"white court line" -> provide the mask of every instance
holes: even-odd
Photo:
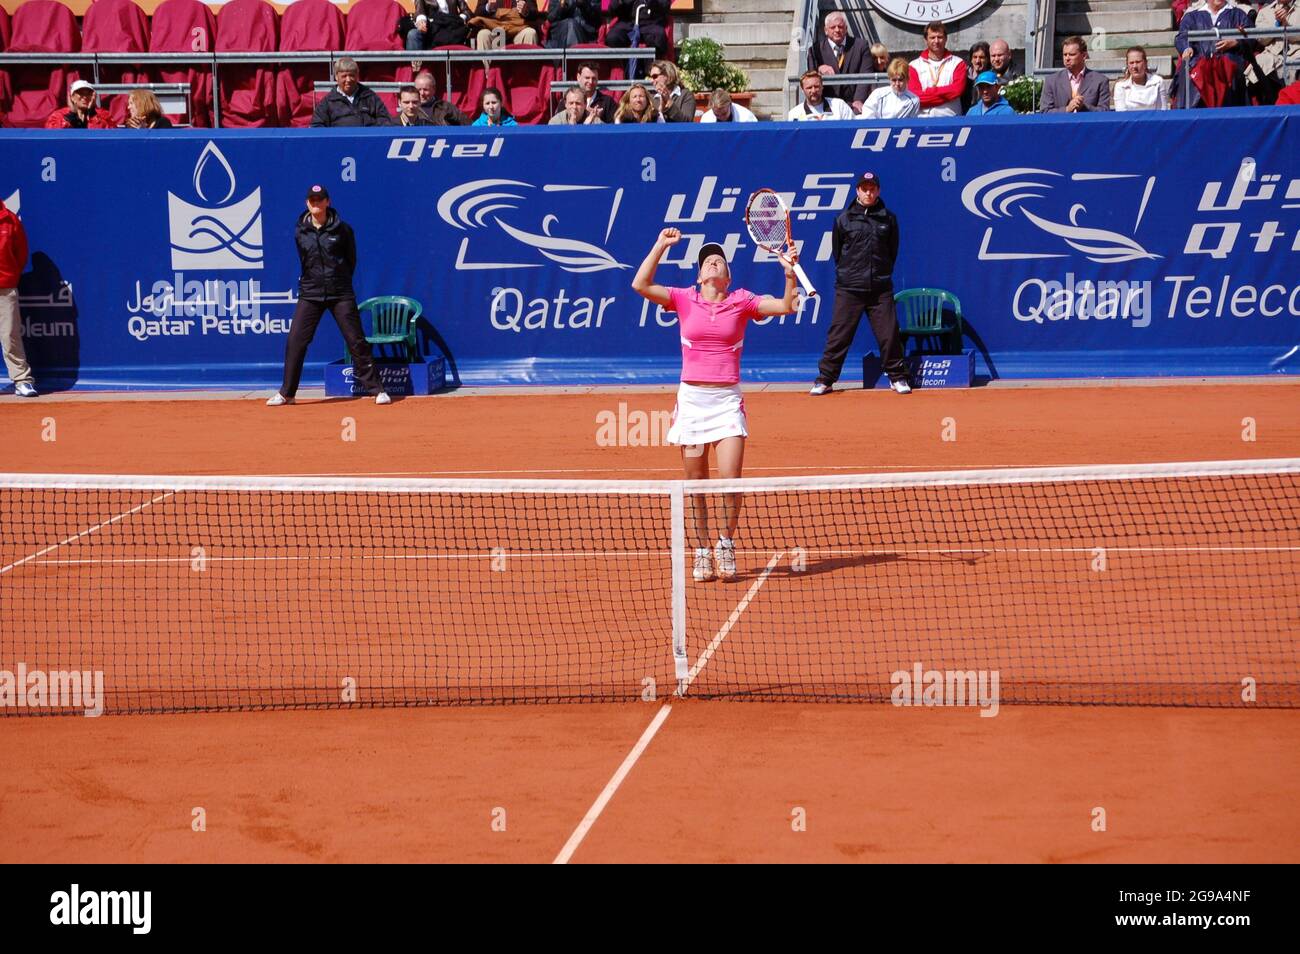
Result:
[[[279,474],[257,475],[275,479],[308,478],[423,477],[447,477],[489,475],[576,474],[635,474],[658,473],[681,474],[680,467],[598,467],[555,469],[532,468],[524,469],[482,469],[438,471],[283,473]],[[747,471],[777,472],[804,471],[820,472],[845,471],[852,473],[925,471],[934,469],[934,465],[867,465],[858,465],[745,466]],[[1021,469],[1039,467],[1072,466],[1067,464],[1014,464],[987,464],[969,465],[981,469]],[[964,469],[958,465],[949,470]]]
[[[552,864],[567,864],[570,859],[615,793],[671,712],[671,705],[665,704],[660,709],[587,812],[554,860]]]
[[[769,576],[784,555],[784,551],[775,554],[769,561],[765,569],[754,582],[710,643],[691,668],[674,693],[679,697],[683,697],[690,685],[707,664]]]
[[[671,704],[664,704],[596,799],[554,860],[553,864],[566,864],[572,856],[671,712]],[[783,555],[784,551],[773,556],[760,576],[752,583],[750,588],[673,695],[679,697],[709,661],[764,583]]]
[[[1099,548],[1111,553],[1277,553],[1300,552],[1300,546],[1210,546],[1118,547],[1102,545],[1094,547],[1031,548],[987,547],[861,550],[851,549],[806,550],[806,556],[869,556],[945,554],[1093,553]],[[500,556],[490,553],[436,554],[380,554],[365,552],[354,554],[271,555],[265,556],[206,556],[207,563],[280,562],[378,561],[491,560]],[[193,561],[193,556],[123,558],[35,559],[42,554],[35,554],[0,570],[0,574],[33,559],[36,566],[188,564]],[[667,549],[641,551],[549,551],[505,552],[505,559],[583,558],[587,559],[630,558],[662,559],[672,555]],[[738,554],[766,553],[766,550],[737,549]]]
[[[147,502],[115,516],[28,556],[0,568],[0,576],[14,569],[68,544],[94,533],[103,528],[124,519],[174,495],[174,492],[166,492],[155,497]],[[42,565],[50,561],[41,561]]]

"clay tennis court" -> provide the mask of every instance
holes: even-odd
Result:
[[[15,769],[0,780],[1,861],[535,861],[775,861],[1297,861],[1300,830],[1292,809],[1300,792],[1300,722],[1294,709],[1006,705],[991,719],[970,708],[693,699],[642,702],[229,712],[4,720],[0,758]],[[83,396],[0,407],[9,471],[68,474],[313,475],[654,480],[677,476],[676,450],[657,446],[599,446],[598,413],[670,408],[670,392],[462,393],[379,408],[365,401],[318,401],[273,411],[252,400],[90,400]],[[745,470],[749,477],[1300,457],[1300,425],[1294,384],[1223,383],[1165,386],[999,387],[908,396],[850,391],[815,400],[787,389],[746,389],[752,430]],[[765,627],[796,611],[834,622],[780,649],[793,659],[890,640],[922,565],[942,598],[920,609],[927,633],[953,621],[943,608],[968,597],[995,637],[1001,614],[1039,614],[1046,632],[1071,624],[1048,613],[1053,604],[1085,616],[1090,597],[1037,592],[1013,553],[971,562],[909,553],[894,537],[880,554],[812,555],[826,570],[803,578],[788,572],[788,543],[742,523],[742,578],[688,594],[693,655],[737,616],[696,682],[702,692],[760,669]],[[501,609],[482,618],[504,634],[543,614],[572,636],[618,638],[628,646],[624,670],[603,670],[608,686],[637,685],[646,671],[672,679],[661,636],[621,611],[667,560],[625,526],[592,535],[531,613],[512,600],[510,578],[468,569],[425,577],[444,592],[384,573],[360,588],[389,590],[369,612],[377,620],[476,591]],[[1269,672],[1296,672],[1295,526],[1277,531],[1267,565],[1241,555],[1160,557],[1152,586],[1118,564],[1113,579],[1130,601],[1145,592],[1182,612],[1183,652],[1214,654],[1218,620],[1204,621],[1197,593],[1249,578],[1253,600],[1241,610],[1249,622],[1223,638]],[[89,580],[156,581],[170,619],[196,610],[180,547],[151,568],[132,562],[95,577],[69,543],[41,560],[48,593],[83,594]],[[235,602],[243,584],[274,621],[276,584],[317,587],[318,602],[356,585],[346,573],[273,567],[259,578],[246,559],[228,566],[217,590]],[[154,607],[119,604],[94,646],[140,642],[138,677],[176,678],[163,646],[150,648],[144,626]],[[7,611],[5,646],[33,655],[44,610],[29,603]],[[95,533],[126,538],[148,518],[156,530],[183,519],[184,508],[164,499]],[[834,619],[845,578],[871,590],[872,619]],[[247,526],[239,557],[254,557],[288,527]],[[1158,624],[1133,638],[1177,673],[1178,651],[1160,650]],[[639,612],[668,615],[666,591],[644,589]],[[533,645],[493,659],[502,673],[526,664]],[[58,518],[75,535],[100,513],[74,510]],[[336,514],[329,521],[303,515],[300,532],[351,526]],[[153,498],[118,497],[98,504],[116,515]],[[6,534],[0,565],[30,556]],[[364,648],[332,636],[330,652],[365,657]],[[1035,660],[1045,679],[1070,676],[1050,668],[1060,651]],[[466,525],[445,535],[480,551]],[[835,523],[824,515],[806,527],[824,537]],[[191,830],[194,808],[204,810],[207,831]],[[1095,808],[1106,810],[1106,831],[1093,831]],[[525,520],[506,535],[542,532]],[[59,620],[65,639],[82,630]]]

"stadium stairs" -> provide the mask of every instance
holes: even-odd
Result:
[[[1095,68],[1123,67],[1128,47],[1139,45],[1146,48],[1150,70],[1167,79],[1172,74],[1175,33],[1169,0],[1058,0],[1055,19],[1056,39],[1054,64],[1061,66],[1060,46],[1063,40],[1072,35],[1080,35],[1088,39],[1089,65]]]
[[[686,23],[685,35],[692,37],[709,37],[725,45],[728,62],[746,71],[750,80],[749,88],[755,95],[751,108],[760,119],[780,118],[785,112],[785,73],[792,29],[800,5],[798,0],[702,0],[699,22]]]

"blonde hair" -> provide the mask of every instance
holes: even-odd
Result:
[[[644,85],[637,83],[632,86],[626,91],[621,99],[614,118],[615,123],[645,123],[658,121],[658,112],[655,107],[648,91]],[[645,95],[647,107],[640,116],[633,112],[631,105],[631,95],[635,90],[639,90]]]
[[[891,79],[898,78],[907,77],[910,69],[908,61],[902,57],[896,57],[888,63],[887,74]]]
[[[153,92],[148,89],[138,88],[131,91],[128,98],[130,105],[134,106],[136,111],[144,121],[152,122],[162,116],[162,108],[161,104]]]
[[[873,56],[880,57],[888,57],[889,53],[888,48],[882,42],[875,42],[869,47],[869,51]]]
[[[669,86],[671,87],[680,85],[680,77],[678,69],[672,62],[666,61],[654,61],[651,65],[651,70],[657,69],[662,72],[669,82]]]

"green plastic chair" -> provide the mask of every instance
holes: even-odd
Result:
[[[900,331],[905,349],[907,337],[936,339],[944,349],[938,353],[959,354],[961,350],[963,331],[963,314],[961,304],[955,295],[944,290],[932,288],[917,288],[899,292],[895,296]]]
[[[408,363],[418,360],[417,323],[422,314],[422,305],[416,300],[402,296],[379,296],[367,299],[358,305],[364,327],[365,312],[371,312],[371,334],[365,337],[372,346],[403,345]],[[351,361],[351,355],[345,347],[344,362]]]

